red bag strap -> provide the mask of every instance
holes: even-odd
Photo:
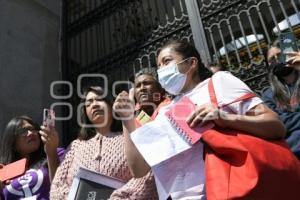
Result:
[[[211,103],[217,107],[220,107],[218,106],[218,102],[216,96],[216,95],[213,84],[212,79],[211,77],[208,83],[209,96],[210,96]]]
[[[208,83],[208,87],[210,99],[212,104],[218,107],[218,108],[225,107],[233,103],[245,100],[250,99],[257,96],[255,93],[251,92],[244,95],[236,99],[231,102],[224,104],[220,106],[219,107],[218,103],[214,87],[213,82],[211,77]]]

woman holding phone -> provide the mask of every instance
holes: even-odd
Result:
[[[278,114],[280,119],[284,123],[287,133],[285,138],[291,149],[300,161],[300,96],[300,52],[290,52],[285,54],[289,59],[285,63],[281,63],[279,59],[281,55],[281,50],[279,46],[279,41],[275,41],[272,47],[268,51],[267,57],[269,65],[269,71],[268,75],[270,87],[263,92],[262,97],[266,105]]]
[[[53,178],[59,162],[59,158],[63,155],[63,149],[57,149],[59,142],[58,134],[54,127],[47,127],[41,126],[41,127],[30,118],[26,116],[21,116],[11,119],[7,125],[5,131],[0,136],[0,163],[3,165],[7,165],[23,158],[27,158],[27,164],[25,167],[25,175],[8,180],[1,184],[0,196],[2,200],[8,200],[21,199],[31,197],[38,199],[49,199],[50,184]]]

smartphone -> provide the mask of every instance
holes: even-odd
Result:
[[[43,114],[43,126],[48,127],[55,127],[55,114],[54,110],[46,109],[44,109]]]
[[[291,32],[284,32],[286,33],[281,33],[279,36],[279,41],[281,52],[280,57],[279,59],[280,63],[287,63],[287,61],[289,58],[289,56],[285,54],[289,52],[294,52],[298,51],[298,46],[297,41],[295,35]]]
[[[23,175],[26,171],[26,169],[27,159],[25,158],[19,160],[4,166],[0,170],[0,181],[2,182],[13,179],[14,178]]]

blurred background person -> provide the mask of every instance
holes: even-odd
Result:
[[[289,57],[287,63],[280,63],[279,58],[281,51],[278,45],[278,41],[276,41],[273,46],[268,51],[267,57],[269,66],[268,73],[270,87],[263,92],[262,97],[266,105],[278,114],[281,120],[284,124],[287,132],[286,140],[294,154],[300,159],[300,104],[299,106],[300,98],[300,78],[299,74],[300,64],[300,52],[294,52],[288,53]]]
[[[134,96],[136,100],[135,113],[138,121],[138,125],[142,125],[144,122],[148,122],[152,119],[154,119],[157,114],[155,111],[161,103],[166,104],[170,102],[170,99],[158,81],[157,73],[155,68],[144,68],[135,74],[134,81]],[[140,113],[143,111],[145,113]]]

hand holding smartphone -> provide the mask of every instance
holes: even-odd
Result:
[[[55,114],[54,110],[46,109],[44,109],[43,114],[43,126],[51,128],[49,127],[55,127]]]

